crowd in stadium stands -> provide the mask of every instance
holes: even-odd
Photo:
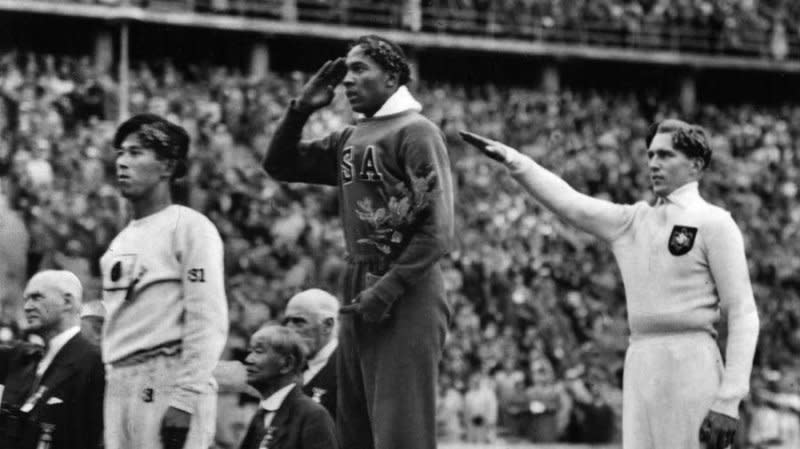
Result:
[[[461,34],[486,35],[544,41],[644,48],[657,48],[712,53],[739,54],[753,56],[770,56],[776,59],[796,58],[799,52],[800,34],[796,25],[800,16],[800,3],[783,0],[565,0],[423,0],[406,2],[379,0],[271,0],[265,1],[227,0],[73,0],[83,3],[98,3],[108,5],[128,4],[157,9],[194,10],[201,12],[255,16],[275,19],[343,23],[366,26],[397,28]]]
[[[492,84],[468,86],[421,82],[412,89],[424,104],[424,111],[447,135],[457,190],[457,248],[444,263],[453,316],[439,381],[439,429],[442,440],[490,441],[497,438],[519,438],[537,441],[602,441],[618,438],[622,366],[626,328],[622,286],[609,249],[585,234],[567,227],[524,195],[496,164],[466,148],[455,132],[465,128],[509,142],[565,177],[578,190],[624,203],[649,198],[643,139],[649,121],[677,114],[669,100],[626,94],[563,90],[555,95],[526,87],[506,87]],[[176,191],[181,201],[210,216],[224,238],[231,330],[226,358],[241,356],[248,334],[265,321],[279,315],[290,294],[312,285],[335,291],[343,255],[335,192],[318,186],[277,184],[261,170],[258,163],[279,116],[308,76],[302,73],[274,74],[256,81],[231,68],[194,66],[178,69],[166,61],[131,66],[130,113],[154,111],[186,127],[193,139],[189,177]],[[87,297],[99,297],[98,258],[127,217],[115,190],[111,137],[119,108],[116,81],[107,73],[97,72],[90,60],[10,53],[0,58],[0,175],[8,204],[20,214],[30,235],[30,246],[16,252],[27,255],[27,274],[52,266],[73,270],[89,287]],[[730,210],[746,237],[752,279],[763,325],[746,420],[750,425],[742,437],[758,443],[784,437],[789,447],[800,447],[800,302],[797,275],[800,268],[800,204],[798,200],[800,107],[700,104],[691,119],[705,125],[713,135],[714,160],[701,189],[709,200]],[[352,118],[343,95],[338,95],[332,107],[315,114],[304,131],[311,137],[341,126]],[[12,303],[20,297],[6,297],[2,321],[15,329]],[[23,245],[22,239],[0,245]]]

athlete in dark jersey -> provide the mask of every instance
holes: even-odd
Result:
[[[453,235],[453,192],[449,161],[443,135],[436,126],[420,114],[421,107],[405,87],[411,73],[402,50],[392,42],[376,36],[365,36],[356,41],[346,57],[328,62],[309,80],[300,96],[291,103],[270,144],[262,165],[271,176],[281,181],[326,184],[338,187],[340,213],[345,234],[348,263],[343,286],[343,302],[338,357],[338,397],[337,426],[341,447],[356,449],[426,449],[435,447],[435,384],[449,316],[439,259],[449,251]],[[353,110],[366,118],[318,140],[301,141],[301,131],[312,112],[331,103],[334,89],[342,81]]]

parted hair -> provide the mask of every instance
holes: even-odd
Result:
[[[365,35],[358,38],[350,44],[349,49],[359,46],[363,49],[364,53],[372,59],[386,71],[397,75],[399,85],[405,85],[409,83],[411,79],[410,75],[411,71],[407,58],[401,47],[395,43],[385,38],[375,35]]]
[[[186,160],[189,148],[190,138],[185,129],[173,123],[158,115],[146,113],[133,116],[124,122],[117,128],[113,140],[113,147],[119,149],[126,138],[135,133],[144,147],[154,150],[159,157],[175,161],[176,165],[172,177],[174,179],[183,177],[187,172]]]
[[[302,337],[294,330],[274,322],[271,322],[261,327],[256,333],[256,338],[271,348],[277,353],[285,357],[291,357],[294,362],[292,369],[293,374],[301,374],[304,370],[309,349]]]
[[[662,121],[654,123],[649,127],[645,145],[649,148],[656,134],[661,133],[667,133],[671,134],[671,138],[674,149],[680,151],[690,158],[697,158],[702,160],[703,164],[703,169],[707,168],[711,161],[712,155],[712,151],[709,144],[707,133],[701,126],[692,124],[676,119],[666,119]]]

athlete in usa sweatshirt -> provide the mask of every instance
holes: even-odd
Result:
[[[439,259],[449,251],[453,235],[453,192],[449,161],[442,132],[418,112],[422,109],[403,85],[377,111],[357,123],[317,140],[301,141],[301,132],[310,114],[293,102],[279,126],[269,146],[264,162],[266,171],[280,181],[325,184],[338,187],[340,213],[345,235],[348,262],[342,293],[345,306],[358,307],[359,313],[343,315],[340,330],[337,373],[338,397],[337,424],[341,448],[406,448],[435,449],[435,384],[449,316]]]

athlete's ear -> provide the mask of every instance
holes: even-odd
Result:
[[[399,76],[397,73],[391,72],[386,72],[386,86],[389,88],[394,88],[398,87],[399,81]]]
[[[174,159],[164,159],[164,170],[162,173],[162,178],[171,179],[173,175],[177,169],[177,161]]]
[[[704,163],[702,159],[702,158],[697,157],[692,159],[692,165],[695,170],[698,174],[702,173],[703,169],[703,165]]]

